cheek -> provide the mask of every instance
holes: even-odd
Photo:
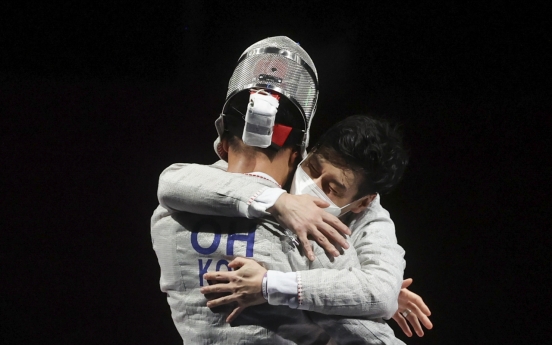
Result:
[[[348,199],[340,198],[335,197],[331,198],[332,200],[337,206],[342,207],[343,207],[349,204]]]
[[[339,202],[339,200],[334,194],[330,193],[330,191],[327,185],[326,185],[321,177],[317,178],[316,179],[311,177],[311,178],[319,189],[323,191],[329,199],[337,205],[336,201]]]
[[[328,188],[327,190],[324,190],[324,192],[328,197],[336,206],[341,207],[342,207],[348,204],[348,198],[338,195],[335,194],[331,192],[330,193]]]

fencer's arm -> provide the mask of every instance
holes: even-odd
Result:
[[[349,316],[364,316],[372,318],[382,317],[388,319],[392,317],[398,308],[397,300],[401,287],[403,274],[405,266],[404,251],[397,243],[394,231],[394,225],[390,218],[384,214],[367,222],[361,222],[350,226],[353,232],[351,240],[359,260],[360,268],[352,266],[348,268],[337,269],[319,268],[298,272],[296,279],[301,288],[301,292],[299,309],[308,310],[326,314]],[[269,297],[269,304],[286,304],[293,308],[294,301],[293,297],[287,301],[280,295],[276,303],[272,303]],[[271,280],[267,279],[268,291],[274,291],[271,287]],[[290,275],[294,273],[284,273]]]
[[[362,223],[359,229],[353,228],[354,246],[353,257],[347,258],[349,265],[337,263],[336,268],[330,268],[327,263],[321,268],[296,272],[283,272],[265,269],[253,260],[241,259],[249,262],[247,276],[257,276],[256,281],[260,282],[262,275],[266,273],[263,283],[267,301],[273,305],[286,305],[291,308],[315,311],[320,313],[347,316],[359,316],[373,318],[389,318],[397,311],[397,298],[401,286],[404,267],[404,252],[396,242],[393,224],[386,214]],[[251,279],[231,279],[243,275],[239,268],[238,270],[224,273],[219,272],[207,273],[205,279],[220,280],[222,284],[202,288],[202,293],[219,292],[229,292],[234,293],[213,302],[216,306],[232,302],[242,303],[251,300],[247,293],[252,287],[261,290],[261,286],[251,286]],[[357,253],[359,261],[355,261]],[[225,280],[232,283],[224,284]]]
[[[210,166],[181,163],[174,164],[163,171],[159,179],[158,198],[161,205],[167,209],[175,211],[184,211],[198,214],[237,217],[257,218],[272,215],[285,228],[293,230],[301,243],[306,254],[311,261],[315,259],[311,244],[306,236],[311,236],[329,253],[333,256],[339,256],[339,252],[334,245],[335,242],[345,249],[350,246],[341,234],[350,234],[348,227],[340,222],[338,218],[324,211],[321,207],[327,207],[328,203],[308,195],[297,196],[287,194],[282,188],[273,188],[255,181],[260,178],[236,173],[226,173],[227,166],[226,162],[220,161]]]
[[[159,179],[158,192],[158,198],[161,205],[169,210],[190,212],[198,214],[254,218],[269,214],[265,211],[267,206],[256,202],[256,198],[262,193],[270,188],[263,184],[255,182],[250,176],[239,174],[226,173],[227,164],[222,160],[210,166],[184,163],[177,163],[170,166],[162,172]],[[276,190],[277,197],[285,191],[281,190],[279,195]]]

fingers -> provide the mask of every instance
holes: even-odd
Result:
[[[414,304],[415,303],[425,315],[430,316],[431,314],[431,312],[428,307],[424,302],[422,298],[418,295],[416,295]]]
[[[408,295],[408,300],[410,305],[413,305],[420,309],[422,313],[428,316],[432,315],[428,307],[420,296],[408,290],[404,290]]]
[[[406,288],[412,283],[412,279],[407,279],[403,281],[401,292],[399,295],[399,310],[403,312],[407,311],[408,315],[404,319],[408,321],[418,336],[423,338],[424,332],[422,325],[427,329],[431,329],[434,327],[428,317],[431,313],[429,309],[420,296],[410,291]],[[407,336],[410,331],[407,332],[399,319],[394,317],[395,321],[400,325]]]
[[[419,337],[423,337],[424,333],[419,321],[417,315],[413,310],[406,318],[410,323],[414,329],[414,330]]]
[[[346,235],[350,235],[351,233],[350,229],[335,216],[325,211],[321,210],[322,211],[321,215],[323,223],[330,225],[334,229],[340,233]],[[329,206],[329,203],[320,199],[313,198],[313,202],[320,208],[325,208]]]
[[[412,278],[408,278],[406,279],[402,282],[401,289],[405,289],[409,287],[412,284],[413,280]]]
[[[234,273],[232,272],[219,271],[217,272],[209,272],[204,274],[203,278],[206,280],[225,281],[229,281],[231,277]]]
[[[314,261],[315,257],[312,246],[305,233],[302,235],[298,236],[299,240],[301,243],[304,253],[310,261]]]
[[[318,198],[314,197],[312,197],[312,201],[313,201],[315,205],[321,208],[325,208],[330,206],[330,204],[328,202]]]
[[[237,299],[236,295],[228,295],[230,296],[225,296],[220,298],[207,301],[207,307],[211,308],[215,308],[219,306],[231,303],[236,301]]]
[[[325,223],[323,223],[318,226],[318,230],[325,235],[325,236],[330,242],[334,242],[339,244],[342,248],[348,249],[349,245],[346,239],[338,232],[332,227]]]
[[[428,329],[432,329],[433,325],[425,313],[415,304],[409,303],[408,310],[409,308],[412,312],[408,314],[406,318],[413,328],[416,333],[419,337],[423,337],[424,333],[423,329],[421,325],[422,324]]]
[[[246,264],[248,261],[249,260],[242,257],[237,257],[229,263],[228,266],[229,267],[233,269],[239,268]]]
[[[412,337],[412,333],[405,318],[397,311],[393,317],[393,319],[394,319],[405,334],[406,336],[411,337]]]
[[[418,318],[423,325],[426,329],[431,329],[433,328],[433,324],[432,323],[429,319],[427,315],[423,313],[420,313],[420,314],[416,316],[418,316]]]
[[[318,230],[313,230],[311,235],[316,242],[329,254],[335,257],[339,256],[340,254],[339,252],[333,244]]]
[[[329,213],[325,212],[322,216],[324,222],[329,225],[338,232],[345,235],[350,235],[351,233],[350,229],[344,224],[336,217]]]
[[[235,308],[227,318],[226,321],[228,323],[232,322],[245,308],[240,306],[236,308]]]
[[[231,284],[215,284],[213,285],[205,286],[200,289],[200,292],[205,295],[207,294],[222,293],[233,292],[233,290],[230,285]]]

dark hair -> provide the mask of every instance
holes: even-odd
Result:
[[[400,181],[408,163],[408,155],[402,144],[402,138],[396,127],[384,120],[380,120],[364,115],[356,115],[347,118],[337,123],[324,133],[314,148],[314,154],[320,154],[332,164],[343,169],[349,169],[356,173],[361,173],[362,179],[356,198],[375,193],[386,193],[392,190]]]
[[[243,153],[251,153],[259,151],[263,152],[272,159],[280,149],[272,146],[266,149],[251,147],[245,145],[241,140],[241,133],[243,133],[245,113],[246,113],[249,100],[250,90],[244,90],[232,97],[226,105],[224,110],[226,127],[228,130],[225,135],[228,140],[229,144],[233,149]],[[275,123],[289,126],[295,129],[302,130],[305,126],[303,118],[296,106],[288,99],[284,96],[280,96],[278,110],[276,114]],[[302,135],[291,136],[281,148],[293,147],[298,149],[302,139]]]

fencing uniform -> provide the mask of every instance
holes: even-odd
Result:
[[[275,222],[270,222],[272,241],[277,242],[277,248],[272,247],[271,261],[253,256],[255,260],[262,262],[267,268],[285,272],[300,271],[303,291],[302,304],[299,309],[317,312],[308,314],[312,321],[321,326],[340,344],[402,344],[400,340],[396,339],[391,329],[381,318],[391,318],[397,308],[397,300],[404,268],[403,250],[396,242],[394,227],[387,211],[382,208],[377,197],[366,211],[357,215],[351,213],[349,221],[352,234],[348,241],[352,246],[337,258],[328,258],[321,247],[313,242],[317,259],[312,263],[293,246]],[[158,196],[162,205],[156,212],[176,212],[184,210],[207,214],[223,214],[236,217],[248,215],[256,196],[266,189],[275,186],[262,179],[242,174],[229,174],[225,172],[226,163],[221,161],[212,166],[204,166],[192,164],[175,164],[165,170],[160,179]],[[153,230],[157,221],[152,220]],[[291,313],[299,310],[288,308]],[[232,255],[248,256],[242,253]],[[278,248],[283,253],[275,253]],[[274,262],[281,259],[287,262]],[[163,289],[163,271],[161,284]]]
[[[270,221],[198,215],[184,212],[172,212],[159,205],[152,217],[151,233],[153,246],[157,256],[161,270],[160,286],[162,291],[167,293],[167,299],[171,309],[173,320],[185,344],[325,344],[329,339],[321,327],[313,323],[305,312],[282,306],[272,306],[265,304],[248,308],[230,325],[225,322],[226,317],[233,308],[229,307],[212,310],[206,306],[206,297],[199,292],[200,287],[209,283],[203,280],[203,273],[228,269],[228,264],[236,255],[256,259],[270,269],[287,271],[291,270],[280,240],[285,241],[277,227]]]
[[[227,168],[223,165],[200,171],[168,168],[161,177],[158,195],[161,204],[153,214],[151,226],[152,241],[161,269],[160,287],[167,295],[174,322],[185,344],[327,344],[329,340],[342,344],[397,344],[392,331],[380,318],[392,316],[396,309],[404,265],[402,248],[396,245],[393,225],[384,209],[374,209],[373,215],[356,218],[359,230],[350,248],[337,260],[330,260],[317,248],[318,261],[310,263],[279,226],[260,206],[258,212],[266,217],[255,220],[244,218],[259,203],[254,200],[264,191],[275,186],[269,180],[238,174],[236,180],[215,176]],[[215,150],[224,160],[220,139],[227,131],[241,138],[245,144],[265,148],[269,145],[277,149],[291,143],[299,146],[304,157],[309,140],[309,130],[316,108],[319,87],[317,71],[310,57],[303,48],[287,37],[279,36],[262,40],[247,48],[240,57],[230,80],[221,116],[215,123],[219,137],[215,143]],[[285,272],[301,271],[304,291],[299,308],[293,309],[286,305],[262,305],[247,308],[230,326],[224,321],[232,306],[222,310],[210,310],[206,305],[206,299],[198,290],[207,283],[201,277],[207,272],[228,269],[227,264],[236,256],[251,257],[270,270]],[[286,113],[278,113],[285,103],[297,112],[301,124],[275,126]],[[244,95],[248,95],[247,109],[243,112],[232,105]],[[372,320],[352,319],[337,315],[367,316]],[[178,184],[184,180],[194,187],[188,188]],[[378,228],[379,237],[367,233]],[[211,215],[235,217],[241,218],[215,217]],[[328,316],[319,313],[338,314]],[[377,269],[367,271],[374,265]]]

